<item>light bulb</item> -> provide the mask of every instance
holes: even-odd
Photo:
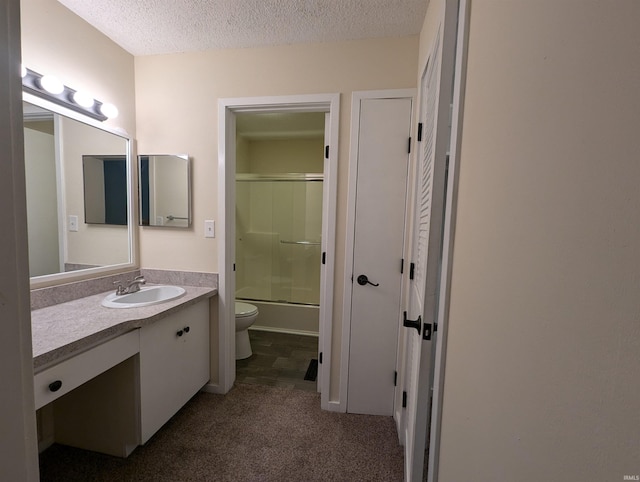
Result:
[[[80,106],[88,109],[93,106],[95,102],[93,97],[87,93],[82,91],[78,91],[73,94],[73,101]]]
[[[100,110],[102,114],[106,116],[107,118],[112,119],[117,117],[119,112],[116,106],[112,104],[108,103],[105,103],[100,106]]]
[[[61,94],[64,90],[64,86],[60,80],[56,77],[51,75],[44,75],[40,80],[40,84],[43,89],[52,94]]]

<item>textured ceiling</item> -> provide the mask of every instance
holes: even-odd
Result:
[[[419,34],[429,0],[58,0],[133,55],[145,55],[218,49],[346,40],[382,37],[394,37]]]

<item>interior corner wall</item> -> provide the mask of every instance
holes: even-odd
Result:
[[[219,239],[204,239],[203,220],[216,218],[218,212],[217,185],[218,181],[217,112],[218,99],[226,98],[332,93],[341,93],[338,157],[338,188],[333,323],[333,355],[331,396],[335,397],[339,386],[340,343],[344,274],[351,92],[355,91],[415,87],[418,36],[409,37],[257,48],[219,50],[179,54],[136,57],[136,109],[139,152],[187,152],[192,159],[193,187],[193,224],[191,230],[142,229],[140,233],[141,265],[150,268],[218,272],[217,253]]]
[[[123,128],[131,137],[135,139],[135,102],[134,57],[116,44],[106,36],[69,10],[56,0],[21,0],[22,56],[23,66],[42,74],[49,73],[57,76],[66,85],[77,90],[82,89],[92,93],[99,101],[112,103],[119,108],[119,117],[104,122],[106,126]]]
[[[638,389],[640,366],[639,294],[640,290],[640,196],[639,181],[640,73],[640,3],[633,0],[608,1],[486,0],[472,3],[453,262],[444,393],[439,480],[505,481],[578,480],[619,480],[640,474],[640,399]]]

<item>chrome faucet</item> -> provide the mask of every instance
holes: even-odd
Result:
[[[140,291],[140,285],[146,284],[145,278],[141,275],[134,277],[132,282],[126,281],[127,286],[126,288],[122,285],[120,281],[114,281],[113,284],[117,285],[116,292],[116,296],[125,295],[125,294],[134,293]]]
[[[134,293],[140,291],[140,285],[142,285],[146,284],[146,282],[145,278],[141,275],[134,277],[134,279],[129,284],[127,288],[127,293]]]
[[[114,281],[113,284],[116,285],[117,285],[116,292],[116,296],[127,294],[127,291],[121,283],[120,281]]]

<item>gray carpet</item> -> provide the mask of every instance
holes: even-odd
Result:
[[[40,456],[41,481],[329,481],[401,481],[403,477],[403,452],[399,445],[394,423],[391,417],[344,414],[321,411],[319,394],[299,390],[238,383],[226,396],[199,393],[144,446],[137,448],[127,460],[58,445],[54,445]]]

